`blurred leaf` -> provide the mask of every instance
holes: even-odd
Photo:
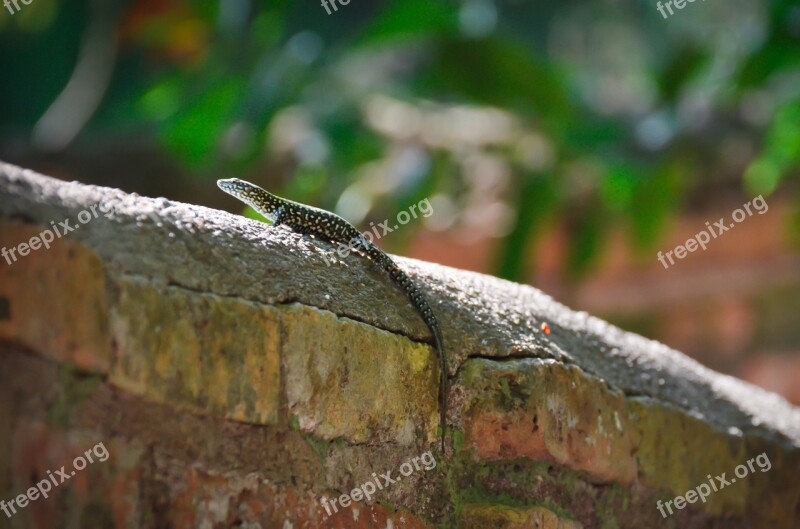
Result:
[[[259,14],[254,21],[251,30],[253,38],[257,47],[263,49],[269,49],[275,46],[280,42],[280,38],[284,32],[284,20],[279,16],[281,12],[276,9],[270,9]]]
[[[625,141],[628,136],[627,127],[608,119],[600,120],[592,116],[581,116],[581,119],[576,119],[564,124],[563,131],[558,137],[572,152],[594,151],[601,150],[606,151],[618,146]]]
[[[181,88],[178,81],[174,79],[165,79],[150,88],[140,97],[138,108],[141,114],[151,120],[162,120],[167,118],[177,111],[180,103],[180,94]]]
[[[625,215],[630,226],[634,244],[641,249],[649,249],[657,240],[668,214],[676,210],[681,189],[679,175],[681,171],[671,166],[660,168],[654,167],[640,168],[628,163],[615,165],[611,167],[606,178],[601,187],[601,196],[605,207],[612,212]]]
[[[662,99],[666,101],[674,101],[679,92],[707,62],[709,58],[708,54],[704,49],[694,46],[686,46],[680,51],[671,55],[671,59],[662,73],[658,82],[660,89]]]
[[[299,202],[311,204],[320,202],[320,196],[329,184],[329,175],[328,171],[324,166],[318,165],[301,165],[295,172],[292,179],[286,189],[286,195]]]
[[[745,172],[745,181],[749,191],[752,195],[770,194],[773,192],[781,178],[781,172],[779,167],[774,161],[767,157],[762,156],[750,163]]]
[[[519,281],[525,281],[524,272],[530,269],[529,264],[526,258],[536,237],[543,229],[545,220],[552,212],[556,204],[557,192],[551,175],[534,175],[526,174],[524,178],[523,186],[518,195],[516,206],[517,216],[515,224],[510,234],[505,238],[503,246],[498,255],[497,275],[508,280]]]
[[[407,39],[413,39],[434,34],[451,34],[457,27],[458,4],[441,1],[434,2],[427,0],[396,0],[386,4],[383,10],[368,27],[356,44],[361,45],[372,45],[392,40]]]
[[[208,162],[216,152],[217,141],[231,115],[242,92],[242,84],[234,80],[228,80],[208,90],[193,103],[181,110],[176,117],[167,124],[161,134],[166,145],[178,158],[190,165],[200,165]]]
[[[601,186],[601,196],[608,207],[616,211],[621,212],[629,209],[633,200],[635,191],[641,179],[641,175],[636,172],[628,165],[619,165],[611,168]]]
[[[629,216],[632,227],[633,240],[635,245],[642,250],[649,250],[653,248],[662,232],[666,221],[669,215],[676,212],[680,204],[680,199],[683,189],[680,175],[687,172],[682,164],[676,163],[663,168],[650,168],[647,176],[640,179],[635,189],[629,207]]]
[[[569,115],[569,107],[565,90],[560,80],[546,63],[538,59],[520,43],[493,38],[478,40],[468,40],[456,39],[444,41],[436,58],[429,68],[429,75],[434,76],[442,87],[473,102],[500,107],[509,107],[528,115],[554,120],[563,120]]]
[[[745,173],[745,182],[750,193],[754,195],[767,195],[771,194],[788,171],[800,164],[800,98],[786,104],[778,111],[767,135],[764,151],[759,157],[750,164]]]
[[[568,222],[568,231],[570,235],[570,243],[567,261],[568,272],[573,276],[580,276],[586,273],[599,255],[603,240],[602,234],[606,231],[610,219],[608,214],[599,202],[593,201],[592,203],[583,205],[570,211],[571,217]]]
[[[784,105],[777,113],[771,128],[767,136],[767,153],[772,158],[782,167],[786,169],[793,164],[800,160],[800,98]]]
[[[332,150],[340,164],[347,169],[353,169],[364,163],[374,160],[380,157],[385,147],[385,141],[379,137],[371,130],[362,126],[361,122],[355,117],[349,117],[337,116],[336,119],[324,124],[324,128],[327,137],[331,139],[332,145]]]
[[[796,68],[800,62],[800,40],[797,33],[797,0],[774,0],[768,3],[770,14],[770,19],[765,41],[759,50],[750,56],[741,68],[737,83],[740,88],[752,89],[764,84],[770,77],[779,72]]]
[[[787,70],[800,64],[800,44],[789,40],[781,39],[764,46],[760,51],[749,58],[742,68],[738,81],[739,88],[752,88],[760,86],[771,76],[777,72]]]

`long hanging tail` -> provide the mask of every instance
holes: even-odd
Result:
[[[443,454],[445,451],[446,418],[447,410],[447,401],[449,393],[448,380],[448,369],[443,347],[443,343],[435,317],[431,314],[433,320],[433,324],[426,321],[426,323],[433,334],[435,339],[438,356],[440,371],[439,398],[439,417],[441,433],[441,447]]]
[[[445,449],[445,442],[448,388],[448,370],[443,348],[443,343],[437,321],[427,301],[411,279],[404,271],[400,269],[392,259],[378,247],[365,241],[365,245],[362,249],[367,255],[392,277],[393,281],[402,289],[415,308],[420,314],[426,325],[433,335],[437,351],[440,372],[439,395],[439,416],[441,435],[441,443],[442,453]]]

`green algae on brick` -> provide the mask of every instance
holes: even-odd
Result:
[[[275,308],[242,300],[189,292],[179,288],[160,288],[144,281],[127,278],[121,280],[119,301],[113,312],[112,326],[117,345],[118,357],[111,374],[111,379],[114,384],[131,392],[178,407],[185,407],[205,413],[256,424],[277,424],[280,392],[279,325],[279,311]]]

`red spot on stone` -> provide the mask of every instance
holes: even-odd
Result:
[[[550,328],[548,324],[543,322],[541,325],[541,330],[546,334],[550,334]]]

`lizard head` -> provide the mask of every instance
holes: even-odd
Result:
[[[248,182],[237,178],[232,178],[230,179],[221,179],[217,181],[218,187],[227,193],[243,201],[255,199],[258,197],[258,191],[263,192],[263,189]]]
[[[229,179],[221,179],[217,181],[218,187],[246,204],[252,207],[262,215],[270,219],[274,217],[275,211],[279,206],[275,197],[265,190],[258,186],[246,181],[235,178]]]

